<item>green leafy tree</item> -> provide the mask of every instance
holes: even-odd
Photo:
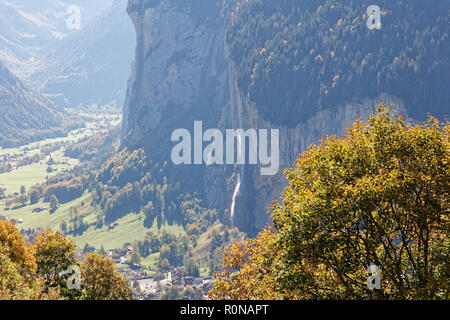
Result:
[[[64,221],[61,221],[60,225],[60,229],[63,235],[65,235],[67,233],[68,229],[67,223],[66,220],[62,220]]]
[[[132,254],[131,252],[130,262],[133,264],[140,264],[141,260],[141,257],[138,251],[137,250],[133,250]]]
[[[83,282],[82,286],[83,294],[83,299],[90,300],[131,300],[133,297],[131,288],[128,283],[128,282],[119,272],[115,270],[114,261],[106,258],[102,255],[95,253],[88,253],[81,265],[81,275]]]
[[[61,289],[61,294],[70,298],[75,293],[67,288],[66,278],[59,276],[59,273],[66,271],[71,266],[76,265],[77,262],[75,256],[77,246],[76,246],[75,242],[64,237],[59,231],[55,232],[48,228],[44,233],[38,235],[36,239],[36,243],[34,247],[34,255],[37,265],[37,274],[44,279],[47,287],[57,287]]]
[[[41,191],[37,188],[31,188],[29,192],[29,199],[31,204],[36,204],[42,196],[42,195]]]
[[[180,290],[178,286],[174,285],[167,290],[167,298],[170,300],[174,300],[179,298],[180,296]]]
[[[185,263],[186,275],[194,277],[199,277],[200,275],[200,269],[197,263],[196,263],[191,259],[187,259],[189,260]]]
[[[296,299],[448,299],[450,288],[448,280],[450,276],[449,258],[450,252],[449,222],[450,148],[450,123],[441,125],[435,118],[420,124],[407,124],[402,117],[396,117],[381,105],[376,113],[366,122],[359,121],[349,128],[343,138],[332,136],[311,147],[300,156],[294,168],[286,171],[289,184],[284,191],[281,202],[273,205],[274,235],[263,231],[256,240],[235,246],[224,257],[225,271],[216,275],[217,280],[211,297],[217,299],[231,298],[240,299],[258,298],[265,299],[273,297]],[[381,289],[370,290],[367,285],[369,276],[367,269],[374,264],[381,270]]]

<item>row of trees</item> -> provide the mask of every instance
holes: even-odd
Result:
[[[50,202],[51,209],[55,209],[59,203],[65,203],[80,197],[84,192],[86,185],[85,177],[79,177],[75,178],[71,178],[68,180],[61,180],[63,181],[49,179],[46,184],[38,184],[30,187],[28,193],[25,186],[20,187],[20,194],[6,199],[5,203],[7,207],[17,204],[24,205],[28,202],[32,205],[37,203],[42,199],[46,202]]]

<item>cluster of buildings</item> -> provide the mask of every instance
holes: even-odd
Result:
[[[213,277],[200,277],[196,278],[191,276],[186,276],[184,273],[184,268],[177,268],[171,267],[167,272],[163,273],[159,270],[149,267],[130,263],[126,257],[132,250],[131,246],[128,248],[118,249],[112,250],[107,252],[107,255],[114,260],[116,264],[127,265],[127,267],[119,268],[117,270],[133,284],[137,284],[140,288],[138,296],[144,300],[159,300],[164,292],[172,286],[177,286],[181,293],[188,286],[194,289],[195,292],[202,292],[202,298],[206,298],[207,293],[213,288]]]
[[[181,294],[187,286],[191,287],[196,292],[201,292],[200,297],[196,297],[196,299],[201,298],[206,298],[207,293],[212,289],[213,283],[213,277],[202,277],[196,278],[189,276],[176,276],[177,270],[174,272],[169,272],[163,275],[159,273],[154,275],[141,277],[133,280],[136,281],[140,289],[140,297],[144,300],[155,300],[160,299],[161,295],[168,289],[173,286],[177,286],[179,289]]]

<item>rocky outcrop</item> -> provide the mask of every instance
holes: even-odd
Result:
[[[159,127],[162,123],[186,113],[198,112],[205,108],[218,113],[228,101],[229,97],[227,90],[227,72],[224,45],[224,23],[219,16],[219,7],[211,6],[209,11],[203,12],[189,6],[189,2],[162,0],[164,1],[130,1],[128,10],[136,30],[137,40],[136,55],[125,106],[124,139],[126,145],[135,145],[145,136]],[[180,120],[179,125],[187,124]],[[197,120],[208,120],[202,117]]]

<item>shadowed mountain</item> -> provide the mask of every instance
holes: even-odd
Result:
[[[116,0],[113,5],[93,22],[79,32],[68,37],[62,41],[58,49],[47,56],[43,65],[30,79],[31,86],[41,93],[47,95],[53,99],[59,107],[86,105],[94,103],[104,104],[113,102],[121,106],[124,98],[134,53],[136,39],[132,24],[126,12],[127,0]]]
[[[63,111],[58,111],[53,103],[44,97],[34,92],[27,89],[19,79],[15,76],[0,62],[0,147],[13,147],[29,143],[46,138],[62,136],[67,133],[65,126],[70,122],[67,115]]]
[[[80,26],[83,30],[93,19],[107,9],[111,4],[113,0],[41,0],[37,1],[33,0],[0,0],[0,60],[15,74],[24,81],[38,68],[40,67],[43,59],[49,52],[56,49],[62,40],[73,34],[77,34],[78,30],[68,28],[67,22],[71,14],[67,11],[70,6],[78,6],[80,9]]]

